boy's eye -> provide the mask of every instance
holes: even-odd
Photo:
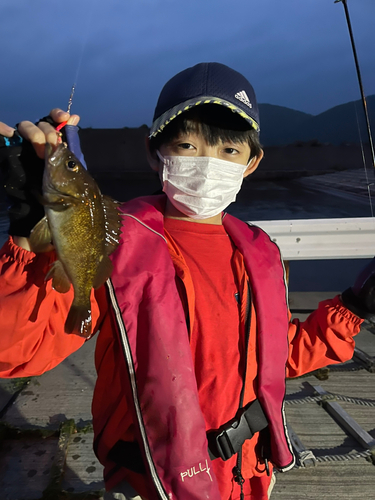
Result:
[[[184,149],[190,149],[194,147],[189,143],[179,143],[178,146],[179,148]]]
[[[231,147],[228,147],[224,149],[224,151],[226,154],[230,154],[230,155],[234,154],[238,154],[240,152],[236,149]]]

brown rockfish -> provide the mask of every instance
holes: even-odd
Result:
[[[65,333],[74,333],[87,338],[92,334],[90,297],[92,288],[99,288],[110,277],[113,267],[109,255],[115,250],[119,243],[121,223],[118,203],[106,196],[102,195],[96,183],[79,161],[63,143],[54,151],[50,144],[46,144],[46,159],[43,180],[43,203],[45,210],[45,216],[34,228],[30,237],[31,248],[36,252],[46,251],[52,242],[58,258],[52,265],[45,279],[52,279],[53,289],[65,294],[73,284],[74,298],[65,323]]]

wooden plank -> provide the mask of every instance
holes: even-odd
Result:
[[[286,474],[277,474],[277,479],[271,500],[314,500],[318,499],[331,500],[356,500],[371,499],[375,497],[375,467],[364,458],[359,458],[354,460],[327,462],[318,462],[316,467],[294,469]],[[286,404],[286,418],[306,448],[311,449],[318,458],[325,455],[341,455],[355,451],[363,451],[362,447],[352,436],[348,435],[332,417],[316,402],[295,404]],[[375,399],[374,384],[374,375],[365,370],[351,372],[331,372],[329,378],[322,384],[327,391],[356,398]],[[372,433],[374,429],[375,415],[375,408],[363,406],[348,402],[340,401],[340,405],[368,432]],[[312,391],[308,388],[307,381],[312,385],[317,384],[317,379],[311,375],[299,378],[287,380],[287,397],[296,397],[301,398],[312,395]],[[366,333],[370,347],[374,342],[374,334]]]
[[[375,446],[375,439],[364,430],[337,402],[327,401],[323,403],[324,408],[366,449],[373,449]],[[313,386],[314,390],[320,395],[327,395],[327,392],[320,386]]]
[[[284,474],[277,474],[277,478],[275,487],[270,500],[315,500],[319,499],[330,500],[357,500],[370,499],[374,498],[375,482],[374,466],[364,459],[341,462],[319,463],[315,468],[304,468],[296,469]]]
[[[355,348],[353,359],[364,366],[365,369],[371,373],[375,373],[375,358],[371,356],[370,356],[365,352],[356,347]]]

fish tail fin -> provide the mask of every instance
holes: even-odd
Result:
[[[91,303],[83,305],[78,305],[73,303],[68,314],[65,324],[65,332],[69,334],[77,334],[87,339],[91,336],[92,330]]]

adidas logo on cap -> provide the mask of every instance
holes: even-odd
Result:
[[[252,108],[252,105],[245,91],[241,91],[235,94],[235,98],[239,100],[249,107],[250,108]]]

